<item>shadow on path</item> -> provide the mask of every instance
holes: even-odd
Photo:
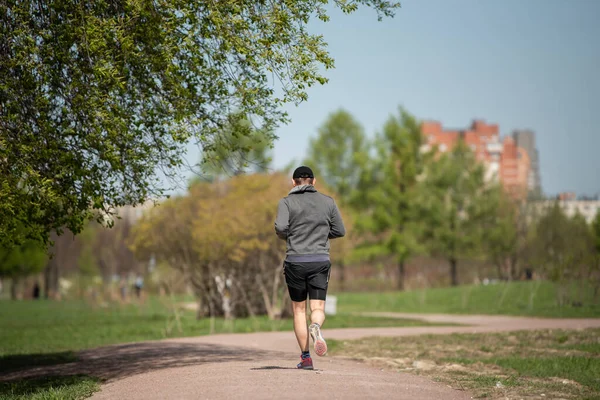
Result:
[[[296,370],[297,368],[288,367],[274,366],[264,366],[262,367],[250,368],[250,370]]]
[[[47,376],[78,375],[86,375],[98,378],[104,381],[116,380],[135,375],[161,369],[233,361],[251,361],[268,355],[272,356],[276,353],[237,347],[228,347],[211,344],[170,343],[156,341],[110,346],[99,349],[92,349],[83,351],[77,354],[77,361],[48,366],[46,362],[39,363],[33,368],[22,369],[4,374],[0,377],[0,381],[11,381],[20,379]],[[37,356],[44,360],[44,355],[23,355],[16,359],[27,359],[31,360]]]

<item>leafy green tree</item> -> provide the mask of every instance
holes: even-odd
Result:
[[[483,228],[482,235],[483,249],[487,257],[497,268],[499,278],[512,280],[518,278],[519,264],[525,251],[532,210],[530,204],[512,200],[500,184],[496,183],[489,188],[487,202],[483,205],[487,210],[482,217]]]
[[[79,269],[79,274],[85,276],[94,276],[100,272],[98,265],[101,251],[102,253],[106,249],[93,249],[98,236],[98,227],[94,225],[89,224],[82,232],[78,238],[81,244],[81,249],[79,252],[77,262]]]
[[[339,110],[330,114],[324,123],[320,126],[316,137],[309,140],[308,155],[304,162],[312,168],[319,179],[335,192],[339,197],[339,201],[348,204],[353,193],[356,189],[359,181],[360,168],[356,161],[360,153],[365,150],[366,141],[363,128],[350,113],[344,110]]]
[[[361,170],[359,162],[360,154],[366,150],[366,141],[363,128],[357,120],[347,111],[341,109],[330,114],[318,130],[317,136],[309,140],[308,155],[303,164],[311,166],[318,179],[334,192],[340,204],[349,205],[358,186]],[[334,259],[335,264],[339,269],[340,274],[339,278],[340,290],[344,289],[346,260],[342,259]],[[345,246],[350,242],[346,239],[341,247]],[[349,254],[349,252],[343,252],[342,254]]]
[[[594,273],[591,255],[594,251],[594,239],[591,231],[584,218],[579,214],[570,219],[562,210],[560,204],[556,203],[548,208],[538,221],[535,228],[535,234],[531,237],[530,250],[531,262],[539,266],[546,277],[559,285],[558,302],[561,306],[569,300],[567,290],[569,282],[580,280],[588,280]]]
[[[0,248],[0,278],[8,278],[12,280],[11,292],[11,296],[13,300],[17,298],[17,293],[19,282],[22,278],[42,271],[47,261],[47,255],[45,247],[38,242],[32,240],[28,240],[17,246],[12,246],[9,248],[4,247]]]
[[[485,181],[484,166],[476,161],[475,155],[462,140],[450,152],[442,154],[432,165],[424,181],[424,191],[420,201],[427,211],[424,216],[423,221],[430,252],[434,255],[446,258],[450,265],[450,282],[454,287],[459,283],[457,266],[459,258],[476,257],[482,254],[482,239],[486,218],[494,214],[493,207],[494,203],[493,198],[496,193],[494,185],[487,185]]]
[[[274,135],[269,131],[256,129],[249,119],[240,114],[231,114],[222,131],[208,144],[204,146],[200,163],[200,175],[191,180],[210,181],[235,176],[248,172],[262,173],[268,170],[272,161],[271,154],[272,145],[270,138]]]
[[[421,210],[419,203],[420,188],[421,184],[419,180],[430,158],[430,154],[422,151],[423,138],[419,122],[411,115],[401,108],[399,115],[390,117],[383,127],[383,131],[376,139],[376,157],[369,162],[366,154],[359,155],[359,164],[365,167],[359,179],[361,190],[354,199],[354,205],[363,209],[357,221],[357,230],[367,234],[366,239],[357,249],[358,253],[370,258],[388,255],[395,257],[398,265],[398,289],[404,289],[405,262],[414,254],[425,249],[420,244],[422,223],[420,217]]]
[[[258,127],[272,127],[287,120],[282,105],[307,100],[307,87],[327,81],[320,71],[334,66],[323,37],[308,31],[308,21],[314,17],[327,22],[326,1],[294,0],[284,2],[179,0],[158,2],[145,0],[76,2],[63,0],[25,1],[8,0],[0,4],[2,55],[0,59],[0,181],[0,242],[9,245],[27,236],[46,242],[50,230],[66,228],[78,234],[89,218],[110,214],[113,207],[140,203],[163,192],[156,177],[157,168],[169,176],[178,173],[186,143],[193,139],[201,145],[209,144],[219,133],[233,110],[248,116]],[[392,16],[399,3],[385,0],[332,1],[347,14],[362,5],[374,8],[379,17]],[[17,228],[20,223],[26,223],[29,229],[21,235]]]

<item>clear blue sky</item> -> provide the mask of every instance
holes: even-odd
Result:
[[[307,153],[309,139],[330,112],[342,107],[351,112],[363,125],[367,134],[372,135],[380,129],[387,117],[401,105],[420,119],[435,119],[452,128],[466,127],[476,118],[499,124],[501,135],[509,134],[513,129],[527,128],[535,131],[540,156],[542,185],[546,194],[568,191],[592,195],[600,192],[600,25],[600,0],[404,0],[395,17],[378,22],[374,11],[364,8],[349,17],[335,12],[329,24],[315,23],[311,30],[324,34],[337,67],[327,72],[329,84],[309,90],[309,100],[298,107],[287,107],[293,122],[280,128],[274,154],[274,166],[280,168],[293,159],[301,160]],[[197,159],[197,150],[188,155],[190,161]]]

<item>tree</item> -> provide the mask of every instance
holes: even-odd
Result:
[[[461,139],[458,144],[448,153],[441,154],[428,171],[423,186],[424,191],[420,199],[420,203],[426,211],[423,218],[429,250],[434,255],[441,256],[447,259],[450,265],[450,281],[453,286],[459,285],[457,263],[460,258],[479,256],[482,252],[482,240],[486,217],[494,214],[493,206],[494,185],[487,185],[484,178],[484,166],[477,162],[474,155]]]
[[[522,213],[522,208],[507,195],[500,184],[496,184],[490,188],[488,202],[485,204],[489,210],[484,216],[484,226],[482,240],[487,258],[496,265],[499,279],[514,279],[516,276],[516,270],[522,244],[522,238],[519,234],[519,229],[526,219]]]
[[[557,202],[553,206],[549,207],[537,222],[534,233],[531,238],[530,249],[530,262],[534,263],[539,266],[548,279],[558,284],[559,290],[557,294],[559,305],[564,305],[568,299],[567,291],[568,283],[578,280],[587,281],[593,277],[594,271],[593,260],[590,256],[594,253],[594,239],[591,231],[584,218],[580,215],[576,215],[572,218],[567,217]]]
[[[155,258],[157,263],[168,265],[181,274],[194,290],[198,303],[198,317],[203,317],[207,306],[211,300],[212,294],[210,290],[206,264],[202,263],[196,249],[192,234],[193,224],[200,204],[215,205],[208,200],[216,196],[215,189],[217,185],[212,185],[207,182],[195,182],[190,187],[187,195],[170,198],[147,212],[136,224],[128,244],[138,260],[145,261]]]
[[[324,123],[319,127],[317,136],[310,139],[308,148],[309,154],[303,163],[312,167],[318,179],[334,192],[342,205],[349,205],[354,194],[358,187],[361,170],[359,159],[361,153],[365,151],[366,140],[362,126],[355,120],[351,114],[344,110],[339,110],[330,114]],[[340,270],[340,287],[343,291],[345,279],[345,261],[344,257],[334,259]],[[343,244],[335,247],[341,249],[347,248],[348,240],[346,239]],[[339,255],[349,253],[342,250]]]
[[[318,178],[339,196],[340,202],[348,204],[353,193],[356,189],[359,181],[360,168],[356,161],[358,156],[365,148],[365,137],[363,128],[353,117],[350,113],[344,110],[338,110],[328,116],[325,122],[319,127],[317,136],[310,139],[308,149],[309,154],[303,163],[312,167]]]
[[[430,157],[428,153],[422,152],[423,139],[419,122],[402,108],[398,117],[391,116],[384,126],[383,131],[376,139],[377,157],[371,161],[371,166],[364,162],[367,156],[363,155],[362,165],[367,165],[360,178],[361,188],[354,201],[363,211],[357,221],[357,229],[364,233],[368,233],[369,237],[359,248],[359,252],[369,257],[387,255],[395,256],[398,267],[398,289],[404,289],[405,262],[413,255],[423,249],[420,244],[421,226],[418,198],[420,191],[420,178]]]
[[[178,0],[162,2],[148,0],[76,2],[62,0],[34,1],[9,0],[0,4],[0,71],[0,185],[0,243],[10,245],[27,237],[46,242],[51,229],[60,231],[65,227],[78,234],[88,219],[112,213],[112,207],[141,203],[164,192],[155,176],[159,168],[169,177],[177,173],[187,142],[194,140],[201,145],[210,144],[219,133],[232,112],[243,113],[261,128],[271,127],[288,120],[281,107],[286,103],[298,103],[307,99],[307,87],[327,81],[319,67],[330,68],[334,66],[322,36],[309,33],[306,25],[312,16],[327,22],[326,1],[293,0],[284,2]],[[374,8],[379,17],[392,16],[399,3],[383,0],[360,0],[353,2],[334,0],[334,5],[348,13],[362,5]],[[17,228],[21,222],[29,228],[22,235]]]
[[[272,145],[270,139],[273,135],[271,131],[256,129],[248,118],[240,114],[230,114],[227,123],[223,128],[219,135],[214,138],[209,145],[204,146],[200,163],[201,175],[195,177],[191,180],[209,181],[236,176],[248,172],[263,173],[269,169],[272,160],[270,152]]]
[[[47,257],[46,250],[40,243],[32,240],[27,240],[20,245],[9,248],[4,247],[0,249],[0,278],[8,278],[12,280],[11,293],[11,297],[14,301],[17,297],[18,284],[21,278],[40,272],[46,264]]]

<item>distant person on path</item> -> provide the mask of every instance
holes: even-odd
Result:
[[[121,277],[120,288],[121,297],[122,301],[126,301],[127,297],[127,283],[125,277]]]
[[[143,279],[141,275],[138,275],[135,281],[135,285],[136,295],[138,299],[139,299],[141,295],[141,291],[143,287]]]
[[[39,299],[40,297],[40,286],[38,282],[37,281],[34,285],[33,290],[33,298],[35,299]]]
[[[345,228],[338,207],[332,198],[318,192],[315,187],[316,180],[311,169],[302,165],[294,171],[292,182],[293,187],[287,196],[279,201],[275,223],[275,229],[277,236],[287,242],[286,258],[283,265],[285,277],[293,307],[295,334],[302,352],[301,361],[296,367],[300,369],[314,369],[309,350],[309,331],[313,341],[315,353],[323,357],[327,351],[327,345],[321,333],[321,327],[325,319],[325,303],[331,267],[329,255],[330,245],[329,239],[339,238],[345,236]],[[310,299],[311,323],[307,330],[306,307],[307,294]]]

